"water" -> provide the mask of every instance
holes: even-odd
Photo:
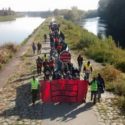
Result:
[[[125,48],[125,34],[124,32],[120,30],[120,31],[117,29],[112,29],[112,27],[108,26],[106,22],[106,21],[103,20],[98,17],[94,18],[90,18],[81,20],[80,25],[86,29],[90,32],[91,32],[96,35],[100,38],[104,38],[103,39],[109,36],[113,36],[112,37],[115,41],[116,45],[117,45],[122,48]]]
[[[91,18],[85,19],[80,22],[80,25],[86,29],[90,32],[91,32],[96,35],[102,38],[105,38],[106,36],[106,28],[107,28],[106,24],[102,19],[101,21],[99,17],[95,17],[97,18]]]
[[[21,18],[17,18],[16,20],[4,22],[0,22],[0,45],[4,44],[8,42],[16,43],[19,44],[33,32],[33,30],[37,28],[45,19],[38,17],[23,17]]]

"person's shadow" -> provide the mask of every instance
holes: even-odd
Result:
[[[48,119],[53,120],[57,118],[62,117],[62,121],[64,121],[66,122],[68,118],[72,119],[76,118],[76,116],[80,113],[91,109],[92,105],[92,103],[88,103],[80,105],[81,104],[72,103],[74,104],[60,103],[61,104],[55,103],[42,103],[42,101],[38,99],[34,107],[32,105],[31,92],[30,83],[29,83],[18,87],[17,88],[15,103],[15,106],[9,109],[5,110],[1,113],[0,112],[0,117],[5,117],[7,118],[13,116],[18,116],[20,120],[21,119],[28,119],[37,120]],[[79,105],[80,107],[79,109]]]

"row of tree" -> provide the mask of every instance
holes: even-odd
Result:
[[[82,19],[85,13],[84,11],[80,10],[76,7],[72,7],[71,10],[66,9],[58,10],[60,9],[55,9],[53,13],[54,13],[55,16],[63,16],[65,19],[70,20],[74,22],[75,22],[81,19],[81,17]]]
[[[100,0],[99,3],[99,9],[98,7],[99,16],[104,19],[105,19],[109,26],[113,28],[118,30],[122,30],[124,33],[125,29],[125,0]]]
[[[14,15],[16,13],[10,9],[12,8],[10,8],[6,9],[2,8],[4,9],[0,10],[0,16],[1,16]]]
[[[125,0],[100,0],[99,3],[99,9],[98,7],[99,16],[106,21],[107,26],[107,30],[106,31],[107,35],[109,35],[113,36],[113,38],[116,42],[116,43],[122,47],[125,47],[125,36],[124,38],[125,34]]]

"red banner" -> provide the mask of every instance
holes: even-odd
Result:
[[[86,97],[88,86],[88,82],[83,80],[67,80],[61,79],[61,80],[45,81],[40,81],[41,85],[41,98],[43,102],[82,102]]]

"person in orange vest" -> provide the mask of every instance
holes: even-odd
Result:
[[[92,73],[93,69],[92,70],[92,66],[89,60],[84,66],[83,71],[85,73],[86,79],[90,80],[89,79],[90,73]]]

